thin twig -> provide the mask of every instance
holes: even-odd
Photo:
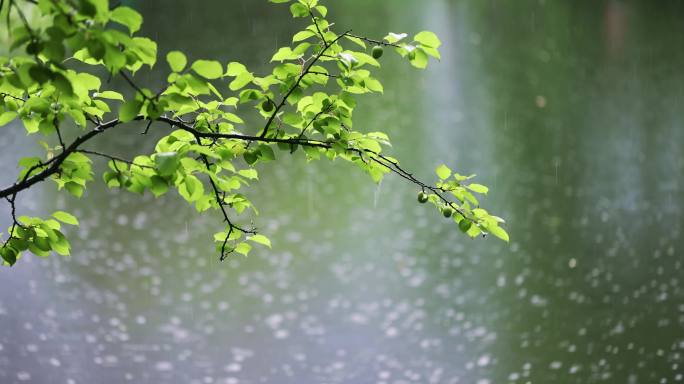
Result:
[[[129,85],[135,89],[143,98],[148,99],[150,98],[144,93],[142,89],[138,87],[128,75],[122,70],[120,73],[121,75]]]
[[[234,224],[230,219],[227,212],[224,199],[222,198],[218,187],[211,176],[209,176],[209,181],[214,193],[217,204],[222,213],[225,222],[228,224],[229,228],[222,243],[220,260],[223,262],[228,255],[233,252],[233,250],[229,251],[226,250],[228,242],[233,232],[236,230],[246,234],[255,234],[256,230],[248,230]],[[205,154],[199,154],[208,171],[211,171],[211,164]],[[202,145],[200,137],[196,135],[195,138],[198,144]]]
[[[58,140],[62,149],[63,150],[65,146],[64,142],[62,138],[61,132],[59,126],[57,115],[54,116],[53,123],[54,127],[57,134]]]
[[[123,163],[133,166],[137,166],[141,168],[154,169],[154,167],[152,166],[135,163],[134,161],[129,160],[119,157],[95,151],[83,149],[79,149],[74,152],[78,152],[106,158],[113,161],[116,163],[117,161]]]
[[[309,74],[313,74],[322,75],[332,78],[337,78],[340,76],[330,74],[328,73],[321,72],[315,71],[309,71]]]
[[[316,20],[317,19],[309,7],[309,12],[311,19],[314,24],[317,31],[323,43],[325,48],[328,48],[329,45]]]
[[[70,154],[74,152],[84,143],[103,132],[111,128],[116,126],[121,122],[117,119],[101,124],[90,131],[78,137],[59,154],[46,162],[37,164],[31,167],[22,180],[4,189],[0,190],[0,198],[5,198],[28,188],[54,174],[58,172],[61,165],[68,156]],[[33,170],[45,168],[37,174],[29,177]]]
[[[293,86],[289,90],[278,105],[276,107],[267,122],[262,132],[258,137],[264,138],[268,132],[270,126],[273,121],[286,102],[289,97],[299,85],[304,77],[308,74],[312,67],[329,48],[342,38],[344,35],[343,33],[335,38],[331,43],[326,45],[313,59],[306,67],[302,72]]]
[[[351,37],[359,39],[372,44],[379,45],[395,47],[397,48],[401,48],[401,45],[396,44],[394,43],[390,43],[383,40],[379,40],[371,39],[366,37],[353,34],[349,32],[348,32],[344,35]]]

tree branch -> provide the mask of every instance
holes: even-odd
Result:
[[[217,139],[229,139],[240,140],[250,142],[280,143],[291,144],[295,144],[307,146],[326,148],[330,148],[332,147],[330,143],[322,141],[310,140],[301,140],[293,138],[284,139],[282,138],[271,138],[239,134],[232,134],[209,132],[202,132],[184,122],[161,116],[158,120],[186,131],[200,138]]]
[[[326,49],[329,45],[325,38],[325,37],[320,28],[316,20],[317,19],[309,7],[309,14],[313,23],[314,23],[316,29]]]
[[[227,245],[233,232],[236,230],[246,234],[255,234],[256,230],[248,230],[234,224],[229,217],[225,207],[226,205],[224,200],[221,196],[221,192],[211,176],[208,177],[218,206],[222,213],[225,222],[228,224],[229,228],[222,243],[220,260],[223,261],[234,250],[227,251]],[[206,155],[202,154],[200,156],[208,171],[211,171],[211,164]],[[200,136],[195,135],[195,139],[199,145],[202,145]]]
[[[134,165],[139,165],[127,160],[103,153],[79,149],[80,146],[99,134],[120,124],[118,118],[98,125],[94,129],[83,135],[78,137],[59,154],[46,162],[42,162],[30,167],[23,179],[0,191],[0,198],[14,199],[19,192],[23,191],[57,173],[62,163],[71,153],[80,152],[103,157]],[[197,138],[239,140],[249,142],[280,143],[329,149],[333,147],[331,142],[297,138],[270,138],[238,134],[230,134],[210,132],[202,132],[184,122],[161,116],[158,120],[193,134]],[[420,181],[394,161],[381,154],[368,150],[364,150],[348,146],[345,150],[357,153],[361,156],[368,155],[370,160],[384,167],[392,172],[424,189],[430,191],[436,195],[445,203],[461,214],[464,214],[456,206],[443,195],[445,191]],[[34,170],[45,167],[40,173],[31,176]],[[143,120],[143,116],[139,116],[136,120]]]
[[[273,121],[286,102],[289,97],[299,85],[304,77],[308,74],[312,67],[325,53],[328,49],[348,33],[348,31],[336,37],[332,42],[328,44],[326,43],[323,49],[312,59],[299,76],[296,82],[289,90],[278,105],[276,107],[267,122],[262,132],[258,137],[264,138],[268,132],[270,126]]]
[[[17,226],[23,228],[22,224],[18,222],[16,215],[16,204],[15,202],[16,198],[16,194],[11,198],[7,197],[6,199],[10,205],[11,209],[12,224],[9,231],[9,237],[3,243],[2,248],[5,248],[13,237],[14,237],[14,233]]]
[[[115,156],[95,151],[83,149],[79,149],[74,152],[78,152],[82,153],[101,157],[117,162],[117,161],[123,163],[130,165],[135,166],[142,168],[154,169],[154,167],[146,165],[136,163],[133,161],[125,159]]]
[[[77,150],[79,146],[88,141],[94,137],[119,124],[119,120],[115,119],[108,122],[97,125],[94,129],[78,137],[58,155],[51,159],[46,163],[41,163],[32,167],[21,181],[15,183],[11,186],[4,189],[0,190],[0,198],[6,198],[28,188],[54,174],[58,172],[61,165],[69,155]],[[46,166],[48,167],[33,176],[29,176],[33,170],[40,168]]]

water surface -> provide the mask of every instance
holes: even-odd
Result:
[[[273,250],[257,249],[250,257],[218,262],[209,242],[221,219],[209,213],[200,217],[173,195],[157,200],[105,189],[98,180],[81,201],[63,196],[47,183],[25,195],[20,203],[25,213],[48,213],[56,207],[69,209],[81,217],[82,229],[71,232],[74,251],[70,258],[26,258],[14,268],[0,270],[0,383],[89,383],[674,383],[684,381],[684,294],[682,287],[684,133],[682,119],[684,89],[683,6],[676,2],[618,1],[344,1],[329,2],[331,14],[341,28],[381,38],[388,31],[432,29],[444,40],[443,61],[420,73],[389,57],[383,59],[384,98],[365,98],[356,115],[358,127],[388,130],[403,164],[427,180],[442,160],[465,172],[474,172],[492,188],[487,205],[508,219],[512,240],[510,246],[491,239],[467,240],[436,214],[415,203],[416,188],[390,176],[379,187],[344,163],[307,163],[299,156],[280,155],[282,162],[260,168],[261,181],[250,193],[262,213],[256,224],[275,242]],[[256,70],[267,70],[267,58],[298,29],[285,8],[254,1],[208,1],[127,1],[145,15],[143,33],[159,41],[161,55],[171,49],[183,49],[193,58],[240,60]],[[11,182],[16,171],[11,165],[27,151],[37,150],[16,126],[6,128],[0,147],[2,185]],[[133,129],[98,142],[96,147],[124,155],[154,148]],[[151,87],[161,84],[162,70],[140,76]]]

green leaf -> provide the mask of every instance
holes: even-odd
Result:
[[[185,68],[187,64],[187,60],[186,55],[179,51],[170,51],[166,56],[166,60],[173,72],[181,72]]]
[[[257,170],[253,169],[244,169],[237,172],[242,176],[253,180],[258,179],[258,174]]]
[[[70,253],[70,245],[66,238],[58,231],[56,231],[57,237],[56,241],[52,241],[51,246],[54,251],[60,255],[64,256],[68,256]]]
[[[103,17],[106,17],[109,7],[109,1],[105,0],[84,0],[80,2],[83,4],[87,2],[89,3],[94,7],[95,15],[98,20],[102,20]]]
[[[319,12],[322,17],[326,17],[328,12],[328,11],[327,7],[323,6],[324,5],[321,5],[314,7],[314,9]]]
[[[105,54],[103,60],[107,68],[114,74],[118,73],[126,64],[126,55],[122,52],[116,47],[115,47],[110,44],[106,44]]]
[[[151,185],[150,186],[150,191],[156,196],[154,197],[158,197],[164,194],[168,191],[168,185],[164,179],[159,176],[156,175],[150,178]]]
[[[436,172],[437,175],[440,179],[445,180],[449,178],[452,172],[451,169],[444,165],[439,165],[441,166],[437,167]]]
[[[82,166],[91,162],[91,160],[85,154],[78,152],[73,152],[68,155],[68,156],[65,162],[67,161],[71,163],[78,164],[76,165]]]
[[[15,119],[18,114],[16,112],[12,111],[7,111],[1,114],[0,115],[0,127],[5,125]]]
[[[239,76],[241,74],[245,72],[247,72],[247,68],[242,64],[238,62],[230,62],[227,66],[226,76],[227,75],[233,77]]]
[[[422,48],[416,48],[409,56],[411,65],[415,67],[420,69],[424,69],[428,67],[429,57]]]
[[[458,224],[459,228],[463,233],[467,233],[470,228],[471,228],[472,224],[473,223],[469,220],[465,219],[461,219],[461,220]]]
[[[132,34],[139,30],[142,23],[142,16],[138,12],[133,9],[129,7],[123,6],[119,6],[112,11],[110,17],[111,20],[126,26]]]
[[[252,151],[246,151],[245,153],[244,151],[243,157],[247,164],[251,165],[255,163],[258,159],[258,155],[256,152]]]
[[[87,91],[92,90],[98,90],[102,84],[99,77],[92,75],[88,73],[79,73],[79,74],[71,76],[71,80],[74,84],[74,89],[78,89],[80,94],[83,90]]]
[[[303,55],[293,52],[290,47],[283,47],[278,50],[273,56],[271,60],[271,62],[276,61],[293,60],[298,58],[302,56]]]
[[[394,33],[390,32],[384,39],[388,42],[393,44],[398,42],[402,40],[408,36],[406,33]]]
[[[34,65],[30,67],[28,73],[31,78],[40,84],[46,83],[48,81],[54,76],[53,72],[49,70],[46,66],[40,65]]]
[[[11,266],[15,264],[17,260],[18,253],[14,248],[10,247],[2,247],[4,248],[0,248],[0,254],[5,262]]]
[[[296,113],[291,112],[287,112],[281,118],[283,122],[284,123],[292,126],[299,127],[304,121],[300,115]]]
[[[254,78],[253,74],[249,72],[244,72],[240,73],[229,85],[229,89],[233,91],[235,91],[241,89],[251,82]]]
[[[215,79],[220,78],[223,74],[223,67],[218,61],[208,60],[198,60],[193,63],[191,68],[198,74],[203,77],[209,79]]]
[[[74,76],[70,76],[74,84],[74,88],[80,90],[76,93],[80,93],[84,91],[94,90],[98,90],[101,85],[101,80],[97,76],[91,75],[87,73],[80,73]]]
[[[76,109],[72,109],[68,111],[69,114],[79,126],[84,127],[86,126],[86,120],[85,116],[81,110]]]
[[[351,41],[359,46],[364,49],[366,49],[366,45],[364,41],[363,40],[356,37],[345,35],[345,38]]]
[[[437,48],[442,45],[440,40],[433,32],[427,31],[422,31],[417,34],[414,38],[414,40],[426,46],[434,48]]]
[[[77,226],[79,225],[79,223],[76,217],[66,212],[62,211],[57,211],[52,214],[53,217],[58,220],[66,224]]]
[[[43,237],[33,237],[33,243],[29,245],[29,249],[35,254],[42,257],[49,256],[49,252],[51,249],[50,244],[48,239]]]
[[[199,200],[203,196],[204,192],[204,186],[198,178],[193,175],[186,175],[184,181],[179,187],[179,193],[189,202],[193,202]]]
[[[472,184],[467,185],[467,188],[474,192],[482,194],[487,194],[489,189],[486,186],[479,184],[474,183]]]
[[[507,232],[502,228],[498,226],[489,226],[488,228],[487,226],[487,231],[493,235],[507,242],[509,242],[509,236]]]
[[[362,139],[358,141],[358,143],[360,148],[368,150],[374,153],[379,153],[383,150],[382,149],[380,145],[376,140],[368,139]]]
[[[107,99],[124,101],[124,97],[120,93],[113,91],[104,91],[100,92],[97,92],[95,95],[96,98],[100,98]]]
[[[300,3],[295,3],[290,6],[290,10],[294,18],[295,17],[305,17],[309,15],[309,11],[307,7],[304,5]]]
[[[257,234],[252,236],[247,239],[256,243],[267,246],[268,248],[272,248],[271,242],[266,236],[259,234]]]
[[[235,248],[235,252],[236,252],[245,256],[247,256],[250,251],[251,251],[252,247],[247,243],[239,243]]]
[[[275,160],[275,154],[273,150],[270,146],[265,145],[261,145],[258,149],[259,149],[259,158],[260,158],[262,162],[271,161]]]
[[[74,90],[72,85],[70,81],[63,74],[59,73],[54,73],[54,76],[52,80],[52,84],[61,92],[65,95],[70,96],[74,94]]]
[[[162,176],[169,176],[175,173],[178,168],[179,164],[179,160],[176,152],[164,152],[155,154],[155,166],[158,172]]]
[[[297,42],[305,40],[311,37],[316,35],[316,33],[312,31],[308,30],[304,30],[297,33],[293,36],[292,40],[293,42]]]
[[[426,54],[435,58],[439,60],[441,59],[441,55],[437,48],[434,48],[422,45],[421,48]]]
[[[141,37],[136,37],[132,39],[132,44],[129,46],[131,51],[137,56],[138,56],[141,62],[150,66],[151,67],[155,64],[157,56],[157,44],[150,39]]]
[[[64,183],[64,188],[71,194],[76,197],[79,198],[83,195],[84,191],[85,190],[83,186],[75,182],[71,182]]]
[[[138,115],[142,106],[142,102],[135,100],[129,100],[120,107],[119,114],[119,119],[123,122],[129,122],[135,119]]]

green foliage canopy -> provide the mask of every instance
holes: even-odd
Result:
[[[214,237],[221,260],[233,252],[248,255],[254,243],[271,247],[269,239],[252,228],[237,223],[247,210],[256,211],[245,193],[249,184],[258,181],[257,164],[276,162],[276,153],[291,154],[301,149],[308,160],[337,159],[352,163],[378,183],[388,173],[396,174],[420,188],[419,202],[431,204],[469,237],[490,233],[508,242],[508,235],[500,225],[504,221],[482,209],[476,196],[487,194],[488,188],[442,165],[435,170],[439,181],[432,185],[419,180],[383,151],[391,144],[386,133],[356,129],[351,118],[361,94],[383,93],[383,86],[374,76],[384,49],[393,51],[417,68],[426,68],[430,58],[439,59],[440,40],[433,32],[423,31],[410,38],[404,33],[391,33],[379,40],[335,30],[327,18],[328,9],[316,0],[269,0],[274,3],[288,3],[291,14],[306,26],[292,37],[292,44],[278,49],[272,57],[272,72],[259,75],[240,63],[201,59],[190,62],[182,51],[169,51],[164,60],[170,71],[165,86],[153,91],[138,84],[134,76],[143,66],[157,66],[157,44],[148,38],[135,35],[144,20],[136,10],[125,6],[111,6],[107,0],[0,0],[0,15],[7,23],[10,38],[9,55],[0,57],[0,128],[16,120],[45,147],[45,156],[20,158],[16,182],[0,190],[0,197],[10,203],[12,223],[1,243],[0,254],[6,265],[13,265],[26,250],[41,257],[54,253],[69,255],[70,244],[62,232],[62,225],[79,225],[74,215],[60,211],[47,218],[19,216],[16,207],[17,195],[40,182],[51,179],[59,189],[80,198],[93,178],[92,159],[101,158],[108,162],[108,170],[101,175],[107,186],[141,194],[150,193],[157,197],[174,190],[199,212],[217,211],[225,225]],[[88,142],[134,121],[145,121],[148,129],[166,129],[169,133],[157,142],[153,153],[142,154],[130,160],[87,149]],[[108,89],[103,84],[108,76],[121,76],[135,94],[127,99],[121,90]],[[248,127],[241,116],[259,114],[265,123],[260,127]],[[72,141],[65,141],[65,130],[77,131]]]

